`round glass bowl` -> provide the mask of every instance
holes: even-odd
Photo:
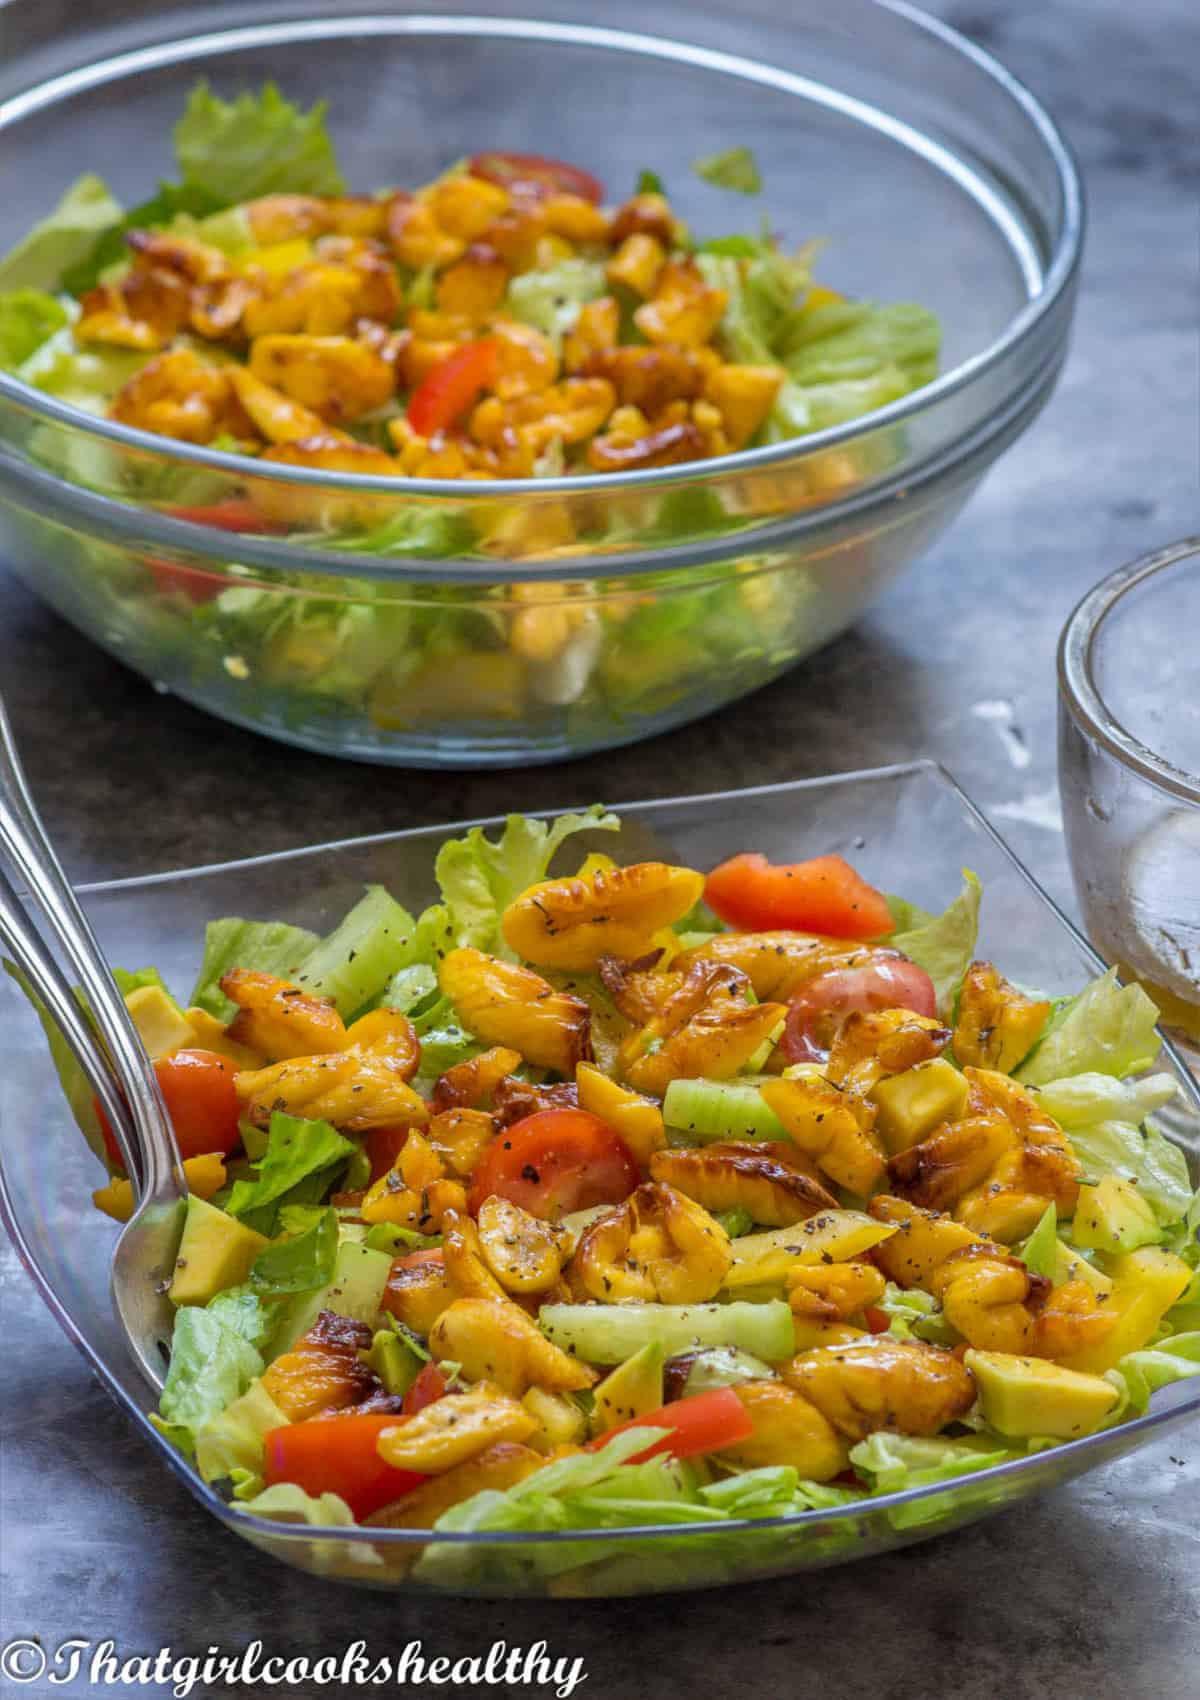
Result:
[[[132,204],[166,164],[171,126],[198,77],[225,92],[273,78],[293,100],[330,99],[330,123],[351,186],[420,181],[468,151],[487,146],[569,157],[598,170],[618,199],[646,166],[661,174],[680,213],[702,234],[756,226],[764,208],[787,243],[828,236],[823,276],[850,295],[919,301],[939,314],[944,336],[941,377],[867,419],[715,461],[613,477],[496,483],[431,482],[304,472],[253,474],[255,500],[272,512],[274,531],[232,538],[210,511],[247,490],[246,462],[99,420],[0,376],[0,551],[35,592],[114,654],[186,698],[231,720],[327,753],[402,764],[480,766],[554,759],[643,737],[712,710],[771,679],[846,628],[952,517],[998,454],[1028,425],[1052,391],[1067,343],[1082,225],[1078,178],[1057,130],[1031,96],[993,61],[936,21],[879,0],[798,0],[771,19],[746,8],[662,0],[648,37],[637,0],[612,0],[598,29],[584,0],[558,0],[553,21],[525,22],[485,3],[466,18],[434,3],[417,15],[381,3],[369,17],[323,16],[316,5],[199,6],[176,12],[127,0],[117,21],[64,42],[43,9],[18,3],[0,89],[0,249],[38,220],[85,161]],[[712,190],[689,170],[695,156],[738,144],[754,148],[767,187],[761,203]]]
[[[1142,557],[1104,580],[1081,601],[1064,630],[1059,653],[1060,709],[1060,785],[1069,858],[1086,926],[1096,947],[1130,979],[1138,980],[1159,1004],[1167,1031],[1184,1046],[1194,1065],[1200,1061],[1200,667],[1193,635],[1200,630],[1200,537]]]

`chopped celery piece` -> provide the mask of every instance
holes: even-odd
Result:
[[[775,1372],[769,1364],[750,1353],[731,1346],[722,1346],[703,1351],[696,1357],[689,1370],[683,1395],[688,1397],[716,1388],[732,1386],[751,1381],[774,1378]]]
[[[332,933],[318,943],[305,962],[300,982],[311,994],[332,999],[342,1019],[348,1019],[379,996],[403,964],[410,947],[415,926],[412,916],[381,886],[372,886]]]
[[[763,1099],[755,1081],[747,1079],[724,1081],[679,1078],[669,1082],[662,1110],[667,1126],[685,1132],[696,1143],[733,1139],[785,1140],[787,1136],[782,1124]]]
[[[541,1307],[538,1324],[553,1343],[590,1364],[620,1364],[652,1340],[660,1343],[667,1357],[710,1346],[735,1346],[771,1361],[790,1357],[796,1349],[792,1311],[781,1299],[760,1303],[709,1303],[685,1306],[641,1303],[614,1305],[584,1304],[552,1304]]]

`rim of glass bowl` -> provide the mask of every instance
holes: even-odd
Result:
[[[1200,572],[1200,534],[1143,555],[1124,565],[1095,585],[1075,607],[1063,630],[1058,649],[1058,676],[1061,699],[1078,727],[1147,783],[1200,807],[1200,780],[1153,752],[1111,713],[1097,685],[1094,670],[1095,647],[1105,620],[1116,611],[1123,598],[1147,580],[1193,556]]]
[[[771,467],[795,455],[839,446],[864,433],[896,424],[962,390],[1030,338],[1068,288],[1080,257],[1084,219],[1081,180],[1071,149],[1052,118],[1028,88],[992,56],[947,25],[901,0],[872,1],[941,41],[992,80],[1020,108],[1040,138],[1054,166],[1063,209],[1062,226],[1037,290],[990,345],[922,388],[862,418],[798,438],[705,461],[625,473],[513,480],[434,480],[297,469],[269,473],[273,482],[331,490],[486,501],[520,496],[651,489],[712,467],[730,476]],[[815,99],[896,137],[964,182],[939,147],[905,123],[801,75],[750,58],[648,34],[543,20],[445,16],[355,14],[351,16],[274,22],[209,31],[122,52],[50,77],[0,102],[0,129],[69,95],[154,66],[197,58],[211,51],[270,46],[282,40],[321,40],[373,30],[393,35],[451,34],[542,40],[630,52],[709,69]],[[173,440],[95,416],[45,394],[8,375],[0,374],[0,394],[43,417],[128,448],[163,455],[166,442],[173,458],[243,476],[246,458]],[[975,182],[967,188],[1003,224],[1012,225],[1011,215]]]
[[[352,1545],[472,1545],[499,1548],[619,1539],[642,1541],[681,1534],[681,1524],[642,1524],[623,1529],[467,1532],[285,1523],[245,1511],[238,1502],[226,1501],[151,1424],[142,1408],[81,1331],[43,1273],[36,1252],[23,1233],[4,1167],[0,1162],[0,1213],[24,1266],[55,1320],[169,1469],[207,1510],[245,1537],[287,1545],[327,1539]],[[842,1524],[913,1505],[955,1489],[1020,1479],[1052,1456],[1070,1462],[1099,1450],[1116,1434],[1145,1436],[1184,1413],[1200,1412],[1200,1382],[1184,1389],[1181,1397],[1120,1425],[947,1482],[933,1483],[857,1500],[849,1504],[766,1519],[743,1518],[685,1525],[687,1534],[703,1537]],[[851,786],[902,776],[928,776],[953,794],[972,821],[1101,972],[1106,964],[946,768],[928,758],[748,788],[624,804],[621,811],[632,818],[672,803],[718,803],[727,806],[741,797],[787,794],[833,785]],[[126,879],[90,883],[79,887],[81,895],[162,884],[213,871],[280,863],[361,844],[426,834],[438,828],[414,827]],[[1189,1075],[1172,1043],[1162,1042],[1186,1097],[1200,1108],[1200,1083],[1189,1083]],[[453,823],[456,831],[501,824],[503,817],[491,816]],[[535,816],[546,817],[562,811],[538,809]]]

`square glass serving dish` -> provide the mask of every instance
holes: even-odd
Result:
[[[1200,1379],[1163,1390],[1146,1415],[1113,1429],[957,1480],[782,1519],[592,1532],[436,1535],[400,1529],[316,1528],[263,1521],[205,1485],[146,1419],[154,1394],[132,1365],[108,1297],[108,1263],[118,1230],[89,1203],[99,1171],[65,1108],[37,1019],[10,978],[0,977],[0,1209],[26,1266],[52,1312],[152,1448],[212,1515],[247,1540],[298,1568],[363,1584],[434,1593],[616,1595],[707,1586],[846,1562],[952,1529],[1106,1463],[1200,1414]],[[876,885],[937,911],[957,892],[964,865],[976,871],[985,887],[979,954],[996,959],[1014,980],[1058,994],[1076,991],[1096,973],[1100,961],[947,775],[929,762],[768,787],[638,804],[623,809],[621,839],[598,834],[594,846],[627,861],[656,855],[704,868],[749,847],[780,861],[832,850],[844,853]],[[464,830],[460,823],[330,844],[274,856],[93,887],[85,892],[86,906],[111,961],[133,968],[152,962],[179,988],[190,984],[200,957],[205,921],[224,914],[286,919],[325,931],[349,908],[365,882],[380,881],[415,909],[433,897],[433,861],[440,843]],[[1200,1175],[1200,1092],[1169,1047],[1161,1061],[1181,1082],[1176,1108],[1159,1120]]]

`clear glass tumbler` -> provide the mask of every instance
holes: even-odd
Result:
[[[1068,853],[1087,930],[1097,949],[1129,979],[1139,981],[1160,1007],[1164,1025],[1200,1072],[1200,536],[1142,557],[1102,581],[1079,604],[1065,627],[1059,650],[1059,771]]]

